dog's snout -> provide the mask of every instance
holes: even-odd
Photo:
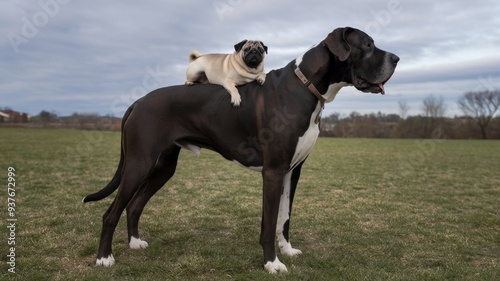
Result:
[[[399,61],[400,59],[397,55],[391,54],[390,59],[391,57],[391,61],[395,66]]]

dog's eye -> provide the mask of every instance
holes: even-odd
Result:
[[[246,52],[248,52],[251,48],[252,47],[247,47],[243,50]]]
[[[372,49],[373,47],[373,43],[371,42],[366,42],[365,44],[365,48],[368,49]]]
[[[260,47],[259,46],[258,50],[260,53],[264,53],[265,52],[264,48]]]

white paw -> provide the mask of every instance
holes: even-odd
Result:
[[[131,249],[144,249],[148,247],[148,243],[147,242],[140,239],[141,238],[136,238],[132,236],[130,241],[129,245]]]
[[[102,266],[107,267],[111,266],[115,264],[115,260],[112,254],[111,253],[108,257],[104,257],[96,260],[96,266]]]
[[[186,80],[185,85],[190,86],[194,85],[195,83],[191,81],[187,81]]]
[[[300,254],[302,254],[302,252],[301,250],[292,248],[291,244],[289,243],[286,244],[282,246],[280,244],[280,248],[281,254],[282,254],[286,256],[292,257],[296,256]]]
[[[241,96],[238,94],[231,94],[231,103],[236,107],[240,106],[241,100]]]
[[[260,76],[255,80],[261,85],[263,85],[265,82],[266,76],[265,74]]]
[[[269,273],[274,274],[278,272],[287,272],[287,268],[284,264],[279,261],[278,257],[277,256],[273,262],[268,261],[264,266],[265,270],[267,270]]]

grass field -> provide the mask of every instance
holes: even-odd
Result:
[[[177,174],[147,205],[141,220],[140,232],[150,247],[145,250],[132,250],[128,248],[125,217],[119,223],[113,245],[117,264],[110,268],[94,267],[103,214],[113,199],[83,205],[80,200],[86,195],[102,188],[111,178],[118,164],[120,135],[116,132],[90,132],[66,130],[20,129],[0,128],[0,180],[4,187],[0,196],[3,216],[0,279],[37,280],[500,280],[500,141],[337,139],[320,139],[304,166],[295,201],[291,230],[292,244],[304,252],[297,258],[279,257],[290,269],[287,274],[269,275],[262,269],[262,253],[259,242],[261,207],[261,174],[238,167],[206,149],[199,158],[187,151],[181,152]],[[7,167],[14,167],[16,171],[15,215],[17,219],[15,233],[16,274],[8,273],[7,254],[9,254],[7,220]]]

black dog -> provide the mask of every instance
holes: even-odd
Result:
[[[262,173],[263,181],[263,205],[260,243],[263,248],[265,269],[270,272],[287,271],[286,266],[277,258],[274,241],[276,236],[282,254],[290,256],[301,254],[300,250],[292,248],[289,237],[290,212],[302,165],[314,145],[319,133],[319,115],[325,102],[330,102],[343,86],[352,85],[363,92],[384,93],[384,85],[392,75],[399,59],[396,55],[379,49],[374,44],[373,39],[361,31],[351,28],[339,28],[330,33],[323,41],[283,68],[269,72],[264,86],[252,82],[238,88],[245,101],[240,108],[232,107],[225,89],[217,85],[173,86],[155,90],[137,101],[127,111],[123,119],[121,158],[115,175],[109,184],[100,191],[84,198],[84,202],[100,200],[120,187],[114,201],[104,215],[102,231],[96,265],[113,266],[112,243],[113,234],[122,212],[126,207],[127,215],[128,235],[131,248],[145,248],[148,244],[139,238],[138,221],[146,203],[174,174],[180,149],[185,148],[197,153],[202,147],[218,152],[225,158]]]

